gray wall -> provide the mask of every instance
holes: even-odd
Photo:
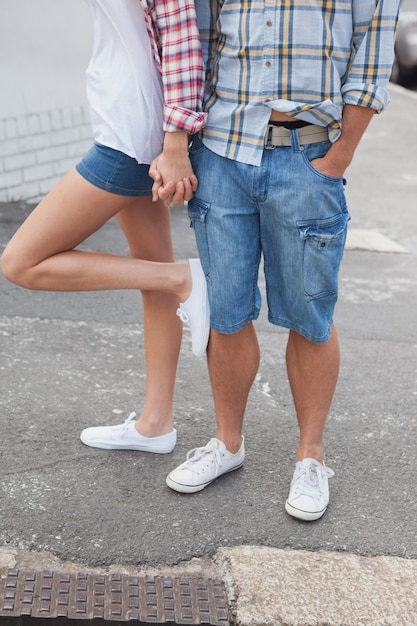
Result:
[[[92,39],[91,16],[85,0],[0,0],[0,201],[37,200],[50,190],[57,181],[79,158],[91,143],[91,134],[85,94],[85,71],[91,52]]]

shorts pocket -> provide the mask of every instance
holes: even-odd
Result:
[[[190,225],[193,226],[196,222],[200,223],[204,223],[210,206],[208,203],[202,201],[194,196],[188,203],[188,213],[190,220]]]
[[[319,158],[324,158],[326,155],[330,146],[331,146],[330,142],[320,142],[320,143],[303,146],[303,150],[301,151],[301,155],[304,163],[310,172],[322,180],[327,181],[331,183],[338,183],[342,180],[344,180],[343,177],[332,177],[321,172],[313,166],[311,162]]]
[[[341,213],[330,218],[305,220],[297,221],[297,226],[302,245],[302,264],[304,291],[307,301],[320,298],[337,298],[339,268],[343,255],[347,230],[347,224],[350,219],[350,213],[346,210]]]
[[[191,142],[189,146],[189,152],[190,156],[194,155],[198,155],[207,149],[197,134],[192,137],[192,138]]]
[[[188,203],[188,213],[190,220],[190,227],[194,229],[194,233],[197,245],[199,256],[207,278],[208,279],[210,273],[211,263],[210,250],[206,225],[206,219],[211,205],[199,199],[194,196]]]

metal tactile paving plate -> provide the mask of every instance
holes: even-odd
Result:
[[[202,624],[229,626],[226,594],[221,580],[180,577],[166,577],[152,576],[138,577],[121,574],[100,575],[87,573],[65,574],[50,571],[36,572],[25,572],[10,568],[7,573],[0,578],[0,616],[8,617],[53,618],[63,620],[91,620],[96,618],[115,622],[135,620],[139,624],[161,624],[170,623],[171,625]],[[0,624],[5,623],[0,617]]]

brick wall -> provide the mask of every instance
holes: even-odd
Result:
[[[0,119],[0,202],[7,202],[23,200],[37,201],[52,189],[56,183],[79,159],[92,144],[90,120],[87,105],[80,105],[54,109],[32,114]]]
[[[25,201],[35,202],[45,195],[66,171],[72,167],[91,144],[91,133],[85,89],[85,70],[90,59],[93,40],[91,13],[88,4],[83,0],[0,0],[0,202]]]

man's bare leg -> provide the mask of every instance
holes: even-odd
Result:
[[[208,352],[208,362],[216,413],[217,425],[216,437],[210,440],[206,446],[196,449],[193,455],[169,474],[166,481],[170,488],[183,493],[193,493],[203,489],[221,475],[241,467],[244,461],[245,452],[242,437],[243,421],[248,395],[259,366],[259,346],[253,325],[249,323],[240,331],[232,335],[226,335],[211,331]]]
[[[323,448],[322,441],[324,428],[326,420],[334,394],[338,377],[340,360],[339,346],[336,330],[334,326],[329,341],[325,344],[318,345],[309,341],[294,331],[290,331],[286,355],[288,376],[296,410],[300,432],[300,438],[297,456],[298,462],[304,458],[312,458],[323,462]]]
[[[211,331],[208,353],[208,364],[216,414],[217,426],[216,438],[223,442],[229,452],[235,453],[239,450],[242,441],[243,419],[249,392],[258,370],[260,357],[259,346],[253,324],[249,323],[240,331],[232,335],[226,335]]]

